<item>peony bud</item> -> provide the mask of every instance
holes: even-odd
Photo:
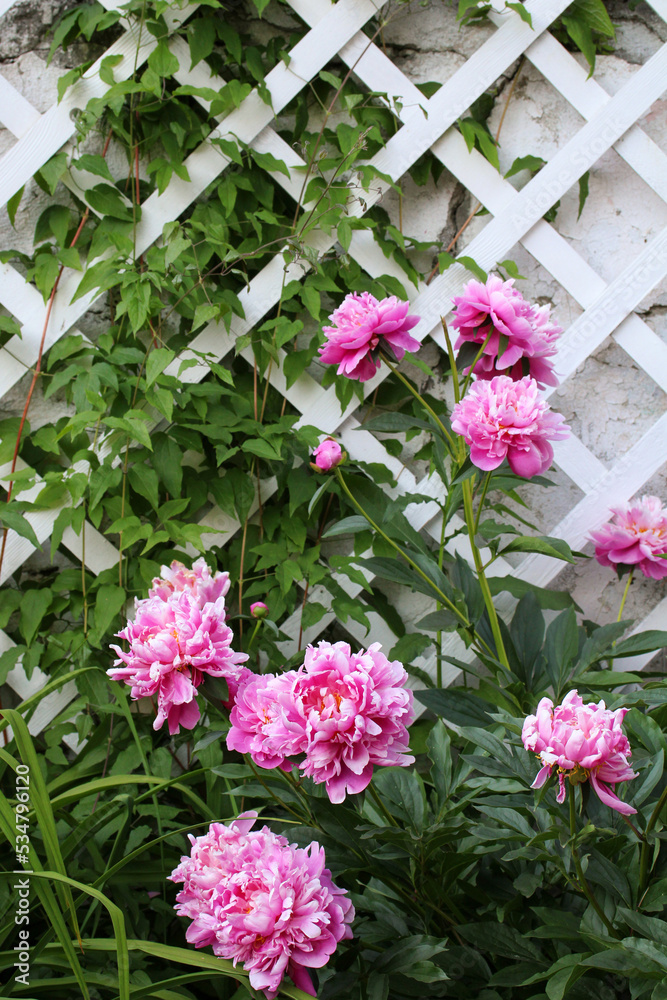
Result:
[[[250,605],[250,615],[254,618],[260,620],[266,618],[269,612],[269,607],[263,602],[259,601]]]
[[[315,450],[313,454],[314,462],[310,465],[318,471],[327,472],[336,467],[343,459],[345,455],[337,441],[329,437],[324,440]]]

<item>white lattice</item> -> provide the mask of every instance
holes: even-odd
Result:
[[[165,222],[176,219],[230,162],[209,139],[230,135],[287,163],[292,175],[272,174],[273,181],[297,199],[305,163],[271,128],[271,121],[336,54],[373,92],[386,94],[401,126],[371,162],[396,183],[427,149],[489,210],[490,220],[465,251],[487,269],[506,257],[519,242],[585,310],[560,341],[558,367],[564,381],[609,336],[667,392],[667,347],[632,310],[667,273],[667,230],[663,231],[610,283],[605,282],[542,215],[611,147],[667,203],[667,157],[636,123],[664,91],[667,79],[666,44],[611,97],[546,30],[570,0],[528,0],[532,28],[498,1],[493,19],[497,29],[429,101],[361,30],[383,5],[369,0],[288,0],[310,30],[291,51],[289,64],[280,63],[266,78],[273,110],[253,91],[236,111],[219,120],[213,134],[186,159],[189,182],[175,177],[162,195],[153,194],[144,202],[136,239],[139,253],[160,237]],[[523,53],[584,119],[585,123],[520,192],[475,151],[469,152],[454,123]],[[609,505],[630,498],[667,460],[667,419],[665,415],[609,471],[575,436],[557,446],[555,461],[585,496],[551,532],[580,548],[588,531],[604,522]],[[101,59],[66,94],[64,100],[42,116],[0,76],[0,119],[18,140],[0,161],[0,204],[4,204],[75,133],[71,112],[107,90],[99,75]],[[334,393],[304,374],[289,390],[279,369],[271,370],[270,380],[307,422],[339,436],[352,458],[382,462],[393,471],[400,493],[421,492],[440,499],[438,478],[420,481],[371,434],[360,429],[353,403],[342,415]],[[0,350],[0,396],[4,395],[37,359],[45,312],[41,295],[7,264],[0,266],[0,301],[20,322],[23,333]],[[246,319],[233,318],[230,331],[213,322],[194,338],[190,350],[211,353],[220,359],[277,304],[285,277],[283,259],[275,256],[240,295]],[[424,320],[417,329],[444,347],[440,319],[443,307],[468,277],[462,265],[455,265],[428,286],[410,289],[414,309]],[[64,274],[47,331],[47,348],[76,325],[96,297],[94,292],[70,304],[80,275]],[[116,80],[127,78],[147,58],[156,40],[130,26],[107,53],[123,57],[114,70]],[[369,232],[354,232],[349,252],[369,275],[393,274],[405,284],[405,274],[384,256]],[[174,34],[169,44],[181,67],[176,75],[179,83],[218,88],[225,83],[202,62],[190,71],[190,49]],[[85,565],[95,574],[117,562],[118,552],[89,522],[85,524]],[[498,559],[494,574],[512,573],[545,587],[561,567],[546,557],[528,556],[517,571]],[[441,530],[439,508],[437,503],[410,505],[405,512],[413,526],[439,540]],[[30,727],[37,732],[75,696],[74,684],[68,685],[43,699]],[[360,216],[382,197],[389,185],[379,180],[368,193],[350,181],[349,216]],[[29,542],[9,532],[2,579],[15,572],[33,550]],[[203,537],[223,545],[240,526],[216,507],[203,520],[217,532]],[[10,674],[9,683],[23,697],[41,689],[47,678],[37,670],[28,683],[19,664]],[[28,515],[41,543],[50,536],[58,510]],[[197,8],[197,4],[172,5],[168,25],[173,32]],[[389,647],[396,641],[384,621],[372,614],[373,638]],[[667,599],[653,610],[642,627],[667,627]],[[297,612],[282,627],[293,640],[284,646],[287,655],[294,651],[301,617]],[[67,529],[62,542],[79,560],[83,556],[82,539]],[[332,238],[319,231],[309,238],[314,249],[322,254],[334,244]],[[99,180],[79,171],[64,181],[80,190]],[[187,369],[180,378],[195,382],[205,377],[209,368],[202,364]],[[327,615],[303,637],[311,642],[334,616]],[[444,651],[466,658],[464,647],[453,637]],[[288,267],[286,280],[303,278],[304,262]],[[667,21],[667,0],[650,0],[657,13]],[[262,501],[276,490],[275,480],[261,483]],[[385,376],[384,370],[363,387],[368,396]],[[457,536],[451,546],[469,555],[466,537]],[[175,375],[188,350],[166,370]],[[347,627],[362,642],[366,636],[356,624]],[[349,592],[358,592],[345,577],[337,581]],[[0,652],[12,641],[0,632]],[[639,669],[648,658],[636,657],[631,666]],[[109,9],[120,6],[113,0],[102,0]],[[0,0],[0,15],[12,5]],[[312,599],[326,598],[314,587]],[[252,363],[251,349],[241,352]],[[432,671],[432,658],[421,665]]]

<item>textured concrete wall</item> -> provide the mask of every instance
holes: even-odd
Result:
[[[613,341],[609,340],[552,396],[552,404],[564,414],[575,432],[605,466],[611,467],[665,411],[665,396],[648,375],[636,367]],[[605,279],[612,279],[667,222],[667,207],[612,150],[591,170],[589,198],[579,219],[577,185],[563,198],[554,226]],[[452,5],[439,0],[402,6],[382,33],[381,42],[390,58],[415,82],[446,81],[494,30],[488,25],[459,28]],[[515,64],[496,82],[497,100],[489,125],[495,133],[513,78],[519,73],[500,135],[500,160],[503,171],[520,155],[552,156],[583,122],[554,88],[528,63]],[[20,0],[0,21],[0,72],[41,112],[56,101],[56,80],[65,69],[99,53],[77,46],[47,65],[48,27],[69,4],[53,0]],[[405,234],[446,246],[467,219],[475,203],[463,185],[445,172],[437,183],[419,187],[407,176],[402,183],[402,223]],[[625,0],[615,0],[607,5],[619,32],[615,53],[599,57],[595,77],[611,94],[638,70],[667,37],[666,25],[643,3],[632,13]],[[561,574],[557,584],[569,587],[589,617],[603,621],[615,616],[621,592],[612,574],[591,560]],[[528,280],[520,285],[528,298],[549,303],[564,327],[582,311],[552,277],[518,246],[510,254]],[[546,492],[528,486],[524,492],[540,530],[548,533],[583,494],[562,472],[554,472],[557,489]],[[4,211],[0,215],[0,245],[30,249],[34,224],[48,199],[33,182],[28,183],[13,231]],[[229,0],[229,18],[262,41],[291,23],[287,8],[273,4],[260,22],[240,0]],[[634,581],[627,612],[640,618],[667,594],[666,584]],[[667,339],[667,286],[656,288],[638,310],[659,336]],[[662,149],[667,150],[667,104],[660,100],[641,124]],[[51,420],[63,410],[57,400],[44,404],[38,394],[30,411],[33,427]],[[5,415],[20,412],[26,390],[22,383],[0,403]],[[415,621],[425,612],[420,599],[397,598],[407,621]],[[462,251],[488,220],[475,217],[456,247]],[[645,488],[667,500],[667,481],[664,468]],[[382,202],[396,223],[399,219],[399,199],[393,192]],[[95,309],[80,325],[91,334],[101,324],[101,312]],[[0,155],[15,141],[0,128]],[[437,351],[433,345],[424,348],[428,362],[437,366]],[[426,253],[420,262],[429,269],[432,255]],[[513,183],[524,184],[526,174],[513,178]]]

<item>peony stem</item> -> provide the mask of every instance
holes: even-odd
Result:
[[[492,327],[491,331],[487,336],[478,351],[469,368],[468,373],[465,378],[461,392],[461,397],[465,396],[473,375],[474,369],[483,354],[486,347],[489,342],[494,331]]]
[[[433,409],[419,392],[414,387],[410,382],[387,357],[383,352],[380,356],[387,366],[393,373],[406,387],[415,398],[424,408],[433,419],[450,447],[452,454],[456,448],[454,440],[451,435]]]
[[[476,521],[473,510],[471,479],[465,479],[462,484],[464,511],[473,556],[480,586],[489,618],[496,649],[497,656],[502,665],[511,673],[511,670],[503,641],[498,618],[489,586],[484,572],[484,568],[480,553],[475,541]]]
[[[309,825],[307,820],[293,809],[285,802],[280,799],[270,787],[262,778],[254,764],[249,754],[245,754],[244,758],[246,762],[250,767],[256,778],[278,805],[290,813],[302,824]]]
[[[419,576],[426,581],[438,596],[439,600],[456,615],[459,620],[467,629],[471,630],[471,624],[451,600],[447,596],[427,575],[409,555],[378,526],[358,502],[349,489],[338,466],[333,471],[346,495],[353,505],[371,526],[398,554],[402,556]]]
[[[389,812],[376,791],[371,782],[367,787],[374,801],[391,826],[398,826],[398,824],[393,816]]]
[[[248,653],[252,645],[262,623],[261,619],[257,621],[246,650]]]
[[[579,884],[581,890],[612,936],[618,939],[618,934],[595,898],[585,877],[578,852],[573,841],[576,835],[575,789],[574,787],[570,789],[569,799],[570,831],[572,840],[571,845],[572,855]]]
[[[441,322],[447,346],[454,391],[455,403],[459,402],[461,397],[457,366],[453,346],[449,334],[447,325],[444,317],[441,317]]]
[[[481,514],[483,509],[484,503],[490,482],[491,481],[492,471],[488,471],[484,479],[480,498],[477,513],[475,518],[474,527],[475,534],[477,534]]]
[[[634,570],[634,566],[632,566],[629,572],[627,581],[622,598],[617,618],[617,622],[620,622],[633,577]]]
[[[640,862],[640,876],[639,883],[640,895],[644,894],[649,872],[649,848],[648,835],[653,829],[659,817],[662,810],[667,804],[667,786],[663,791],[657,804],[652,813],[645,830],[641,851]]]

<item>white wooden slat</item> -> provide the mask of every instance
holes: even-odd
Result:
[[[0,121],[4,127],[11,131],[13,135],[19,138],[41,118],[41,114],[8,82],[4,76],[0,73]]]
[[[644,113],[662,93],[667,75],[667,45],[664,45],[625,85],[542,169],[518,194],[513,204],[498,214],[467,247],[466,252],[483,267],[490,267],[500,258],[504,247],[516,243],[572,185],[628,128],[634,119]],[[436,278],[418,300],[419,311],[431,328],[431,336],[442,344],[442,333],[438,328],[442,301],[450,297],[452,288],[460,281],[452,266],[448,272]]]
[[[614,279],[597,299],[569,328],[559,341],[558,358],[558,371],[566,379],[616,328],[667,273],[667,228],[654,238],[624,270]],[[548,397],[554,389],[550,386],[544,393]]]
[[[610,100],[610,96],[593,77],[588,77],[586,69],[549,33],[545,33],[527,50],[526,55],[535,66],[586,119],[590,120]],[[637,125],[633,125],[614,145],[614,149],[628,164],[663,200],[667,201],[667,156],[653,140]]]

